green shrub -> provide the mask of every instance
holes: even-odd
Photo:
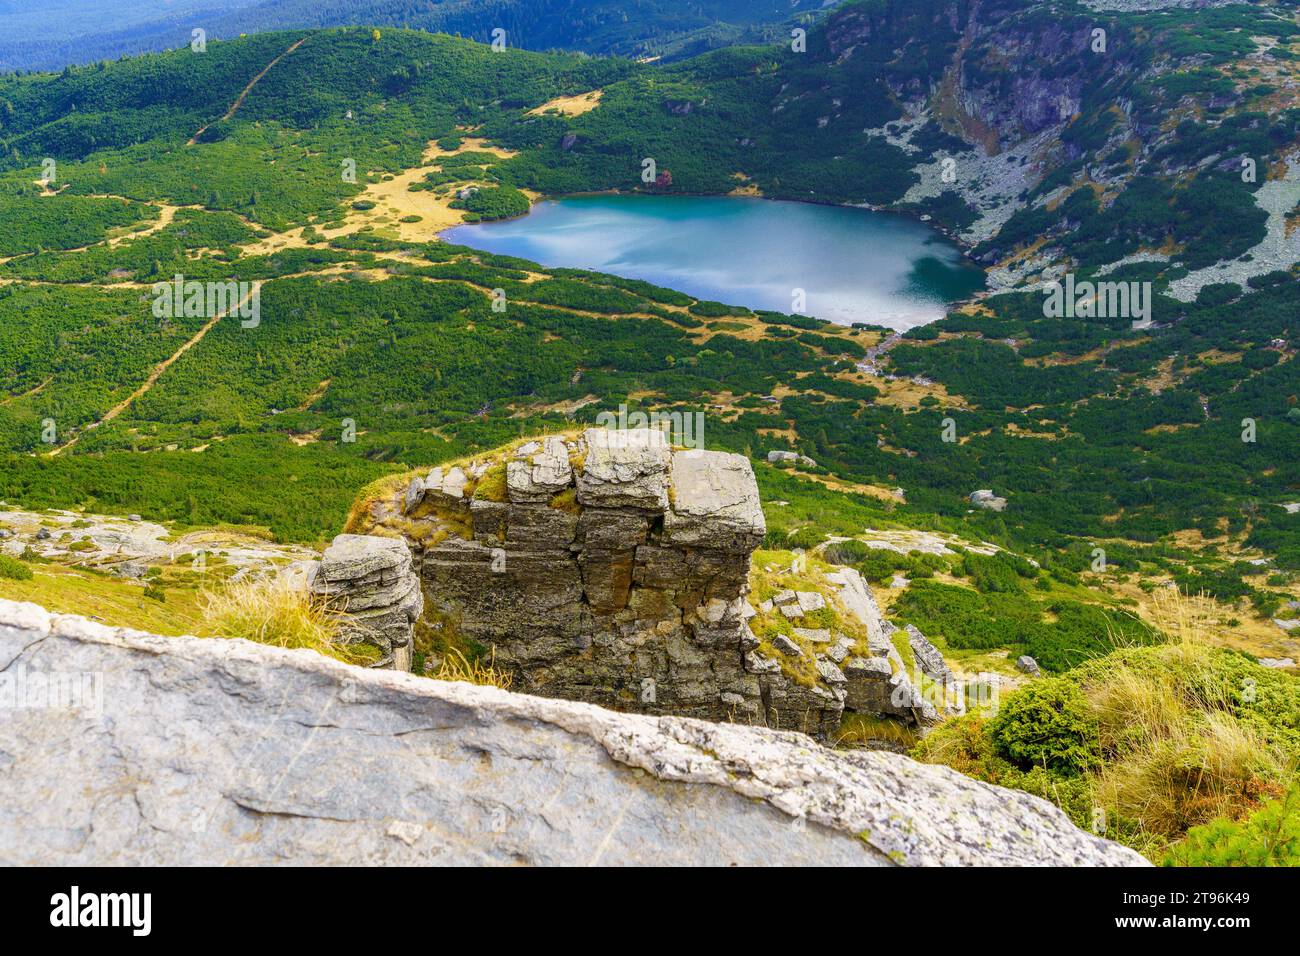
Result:
[[[1243,822],[1219,818],[1207,824],[1189,830],[1186,839],[1170,848],[1163,861],[1165,866],[1300,866],[1300,785],[1293,785],[1283,797],[1267,803]]]
[[[1016,568],[1009,562],[1002,559],[999,555],[987,556],[970,553],[963,558],[964,573],[971,578],[974,585],[980,592],[1017,592],[1021,590],[1021,586]]]
[[[1063,679],[1050,678],[1033,682],[1008,698],[990,724],[991,737],[998,752],[1023,769],[1040,766],[1069,775],[1082,773],[1099,763],[1098,726],[1078,686]]]
[[[517,217],[526,214],[530,208],[530,203],[526,195],[512,186],[484,188],[470,194],[464,199],[452,203],[453,207],[462,208],[484,220],[490,220]]]
[[[7,555],[0,555],[0,578],[5,578],[17,580],[28,580],[32,578],[33,574],[30,568],[20,561]]]

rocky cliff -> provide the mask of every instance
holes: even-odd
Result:
[[[348,530],[405,539],[424,584],[426,633],[443,630],[492,650],[496,664],[513,672],[515,689],[626,710],[752,723],[822,734],[835,730],[845,708],[925,723],[937,716],[914,689],[861,577],[852,569],[774,568],[761,581],[765,591],[758,609],[750,602],[751,555],[763,539],[765,524],[752,467],[742,455],[670,447],[660,431],[594,428],[575,436],[548,436],[392,483],[364,505]]]
[[[803,98],[818,103],[828,129],[848,122],[855,101],[882,94],[903,114],[864,131],[901,151],[916,178],[896,205],[928,216],[970,245],[974,260],[991,268],[991,288],[1032,287],[1086,264],[1114,270],[1135,264],[1185,266],[1191,273],[1170,275],[1172,297],[1189,302],[1205,286],[1226,281],[1238,283],[1292,266],[1300,256],[1283,223],[1295,200],[1300,171],[1294,128],[1294,5],[1222,4],[1215,0],[921,0],[879,3],[862,0],[841,5],[824,20],[824,44],[813,47],[832,95],[807,83],[782,88],[773,107],[786,110]],[[1259,165],[1258,184],[1254,166],[1243,174],[1244,157]]]
[[[345,665],[306,651],[286,651],[238,640],[165,638],[48,613],[33,605],[0,601],[0,864],[563,864],[1142,865],[1137,853],[1077,830],[1047,802],[888,753],[829,751],[798,734],[679,718],[619,714],[588,705]]]

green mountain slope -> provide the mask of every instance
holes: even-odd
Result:
[[[376,25],[461,35],[487,43],[495,30],[504,30],[509,45],[529,50],[569,50],[640,57],[683,57],[728,44],[767,41],[785,34],[787,21],[813,17],[822,5],[818,0],[619,0],[295,0],[240,0],[219,5],[207,0],[186,0],[182,3],[125,3],[120,0],[69,0],[57,22],[18,4],[0,3],[0,70],[50,69],[189,45],[194,28],[202,28],[209,39],[228,39],[255,32],[354,25]]]
[[[933,528],[1002,544],[1035,558],[1057,588],[1104,582],[1113,605],[1165,580],[1212,594],[1259,628],[1291,596],[1300,561],[1300,517],[1283,508],[1298,494],[1295,280],[1289,263],[1233,285],[1210,283],[1185,301],[1174,284],[1259,236],[1254,193],[1286,180],[1293,93],[1272,78],[1293,63],[1294,21],[1260,6],[1146,14],[1093,14],[1074,4],[869,2],[833,12],[800,54],[786,46],[733,48],[670,66],[506,50],[415,32],[361,29],[267,34],[94,67],[0,80],[0,259],[0,496],[31,506],[80,506],[192,522],[264,525],[283,539],[315,541],[337,530],[359,484],[386,471],[447,458],[634,403],[706,413],[708,443],[753,454],[793,448],[817,460],[803,480],[764,465],[774,546],[805,545],[870,524]],[[1155,283],[1154,325],[1135,329],[1130,318],[1046,318],[1041,293],[1024,287],[957,308],[944,322],[910,333],[858,368],[882,333],[698,302],[671,290],[475,253],[436,242],[369,203],[391,183],[437,194],[466,182],[540,190],[639,189],[643,157],[672,172],[672,191],[729,192],[741,173],[768,196],[895,205],[967,232],[981,222],[976,250],[1009,285],[1068,268],[1083,279],[1137,249],[1151,253],[1110,275]],[[190,279],[262,281],[260,324],[153,315],[151,285],[179,273]],[[942,612],[972,650],[982,641],[970,623],[1002,599],[996,587],[978,600],[917,592],[914,611]],[[1216,169],[1224,138],[1259,161],[1255,184]],[[552,100],[600,90],[599,106],[576,116],[537,110]],[[988,170],[1032,143],[1014,193]],[[1096,63],[1085,45],[1093,23],[1106,23],[1112,57]],[[1009,500],[1004,513],[971,509],[969,493],[987,487]],[[993,69],[1011,42],[1036,50],[1018,71]],[[924,195],[947,156],[959,171],[950,191]],[[1057,614],[1020,587],[1014,602],[1043,622]],[[47,156],[58,163],[53,185],[34,185]],[[1105,546],[1106,571],[1095,572],[1094,548]],[[492,311],[497,288],[510,306]]]

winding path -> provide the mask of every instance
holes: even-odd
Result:
[[[239,109],[247,96],[258,82],[282,59],[293,52],[307,40],[309,36],[304,36],[292,44],[282,53],[276,57],[246,85],[227,112],[216,122],[223,122],[231,118]],[[195,145],[198,139],[212,124],[204,124],[185,145],[190,146]]]
[[[199,343],[218,321],[237,310],[255,294],[260,290],[261,282],[256,282],[251,290],[238,302],[215,315],[207,322],[189,339],[178,348],[176,352],[158,364],[143,383],[126,398],[114,406],[97,421],[86,426],[65,443],[49,452],[48,457],[55,457],[76,444],[85,432],[99,427],[116,418],[138,399],[150,390],[163,373],[191,348]]]

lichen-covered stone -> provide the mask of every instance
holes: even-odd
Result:
[[[0,864],[7,865],[575,865],[970,865],[1143,866],[1145,861],[1131,850],[1079,830],[1050,802],[887,752],[833,752],[798,734],[672,717],[644,716],[411,675],[357,669],[303,650],[288,651],[243,641],[158,637],[0,600],[0,658],[7,672],[100,675],[105,691],[100,709],[10,708],[0,718],[0,752],[7,756],[0,792]],[[739,714],[751,697],[728,688],[717,695],[716,705]]]
[[[663,432],[653,429],[623,430],[596,428],[583,432],[585,454],[584,466],[577,479],[577,502],[585,507],[632,508],[662,513],[668,506],[670,449]]]
[[[412,553],[406,543],[396,539],[365,535],[343,534],[336,537],[324,553],[310,586],[312,596],[342,616],[345,639],[374,645],[382,654],[375,666],[410,671],[413,627],[423,610],[424,603],[418,575],[412,570]]]

